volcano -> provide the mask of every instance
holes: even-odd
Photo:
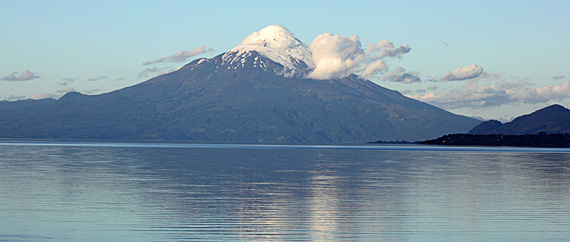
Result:
[[[319,144],[344,143],[360,143],[379,140],[405,140],[410,141],[430,139],[451,133],[466,133],[481,121],[451,113],[436,107],[404,96],[399,92],[387,89],[354,74],[326,80],[307,78],[315,68],[310,49],[284,27],[273,25],[252,34],[245,39],[235,48],[212,58],[197,59],[173,72],[156,77],[136,85],[100,95],[86,95],[76,92],[68,93],[59,99],[25,100],[10,102],[0,102],[0,138],[90,139],[123,140],[178,140],[200,142],[280,143]]]

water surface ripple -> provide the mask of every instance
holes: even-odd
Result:
[[[570,241],[570,153],[563,149],[481,148],[460,148],[413,146],[287,146],[191,144],[2,142],[0,148],[0,241],[354,241]]]

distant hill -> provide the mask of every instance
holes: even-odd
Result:
[[[307,59],[306,46],[300,42],[287,30],[279,26],[270,26],[232,50],[209,59],[204,58],[195,60],[174,72],[159,76],[133,86],[100,95],[85,95],[76,92],[68,93],[59,99],[29,100],[10,102],[0,102],[0,138],[96,139],[147,140],[181,140],[199,142],[286,143],[361,143],[377,140],[423,140],[451,133],[466,132],[481,121],[454,114],[433,106],[404,96],[399,92],[387,89],[355,75],[340,78],[324,80],[305,78],[312,68]],[[284,51],[273,46],[288,47]]]
[[[549,134],[566,133],[570,133],[570,110],[560,105],[552,105],[536,111],[530,114],[521,116],[516,118],[510,122],[503,124],[501,122],[494,120],[483,122],[472,129],[467,133],[472,134],[494,134],[513,135],[536,134],[543,132]]]
[[[570,134],[551,134],[541,133],[539,134],[513,135],[505,135],[493,134],[485,135],[463,134],[456,134],[446,135],[436,139],[424,141],[419,144],[451,145],[454,146],[506,146],[529,147],[565,148],[570,148]]]

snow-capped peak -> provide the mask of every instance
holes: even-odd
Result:
[[[224,62],[232,63],[239,60],[232,60],[244,55],[234,52],[246,52],[255,51],[273,61],[282,65],[284,69],[282,74],[286,76],[292,76],[299,73],[304,73],[315,68],[315,65],[312,59],[312,55],[309,47],[295,37],[294,34],[284,27],[277,25],[271,25],[251,34],[241,41],[238,46],[227,52],[224,56]]]

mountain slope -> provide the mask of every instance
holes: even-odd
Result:
[[[210,59],[197,59],[174,72],[159,76],[142,83],[106,94],[91,96],[70,92],[58,100],[44,101],[24,101],[0,103],[0,137],[7,138],[105,139],[145,140],[185,140],[205,142],[327,143],[360,143],[377,140],[407,140],[412,141],[438,137],[444,134],[465,132],[481,122],[474,119],[460,116],[404,96],[398,92],[384,88],[354,75],[336,79],[322,80],[304,78],[314,67],[306,47],[284,28],[279,26],[272,26],[249,36],[236,48]]]
[[[527,115],[520,116],[510,122],[503,124],[497,121],[487,121],[482,123],[469,131],[469,134],[498,134],[513,135],[536,134],[541,132],[550,133],[570,133],[570,110],[567,109],[560,105],[551,105]]]

